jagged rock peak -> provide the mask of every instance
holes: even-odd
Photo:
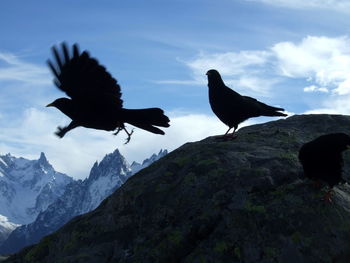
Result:
[[[126,159],[122,156],[118,149],[117,149],[112,152],[113,153],[107,154],[105,155],[103,159],[99,162],[96,161],[93,166],[90,172],[89,177],[85,180],[89,181],[93,181],[96,180],[101,177],[112,176],[119,175],[119,174],[127,176],[130,174],[130,166]]]
[[[160,149],[159,154],[158,152],[158,156],[165,156],[167,153],[168,155],[168,153],[167,149],[162,150],[164,149]]]
[[[105,155],[105,156],[100,163],[101,166],[103,163],[116,162],[126,162],[125,158],[122,156],[118,149],[115,150],[111,153]]]
[[[7,254],[15,252],[26,246],[37,242],[46,235],[56,230],[74,217],[88,212],[94,209],[107,197],[115,191],[115,189],[125,182],[131,174],[127,166],[121,163],[120,169],[113,167],[109,170],[111,162],[116,163],[112,156],[105,166],[99,166],[97,160],[94,164],[89,177],[83,181],[79,180],[67,185],[63,194],[53,203],[49,205],[47,209],[41,212],[37,217],[35,221],[29,224],[21,226],[12,232],[6,241],[0,247],[0,254]],[[119,151],[114,151],[114,153],[119,160]]]
[[[168,154],[168,152],[165,148],[165,150],[161,149],[158,154],[152,154],[152,156],[146,159],[142,162],[142,164],[139,163],[134,161],[131,165],[130,167],[132,172],[132,174],[134,174],[143,169],[147,167],[154,162],[158,160]]]
[[[152,156],[148,158],[143,161],[142,166],[145,166],[142,168],[144,168],[150,164],[151,163],[159,159],[167,154],[169,152],[165,149],[166,150],[161,149],[158,154],[152,154]]]
[[[40,156],[38,160],[38,162],[39,164],[44,166],[47,167],[51,167],[51,165],[48,161],[44,153],[45,152],[41,152]]]

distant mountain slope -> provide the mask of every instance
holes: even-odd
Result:
[[[131,165],[130,168],[133,174],[134,174],[143,169],[147,167],[151,164],[167,154],[168,154],[168,152],[165,148],[165,150],[161,149],[158,154],[154,154],[149,158],[145,159],[142,163],[142,164],[139,163],[134,161]]]
[[[335,115],[303,115],[243,128],[237,132],[238,137],[231,141],[225,141],[218,137],[210,137],[199,142],[186,144],[130,178],[95,210],[87,214],[77,217],[53,234],[44,238],[39,244],[25,249],[18,254],[12,256],[5,262],[84,262],[89,263],[102,262],[141,262],[145,263],[164,262],[175,263],[218,262],[225,263],[240,262],[251,263],[255,262],[312,263],[346,262],[350,248],[350,185],[336,186],[333,204],[326,204],[321,199],[324,190],[316,189],[302,175],[302,170],[297,158],[298,150],[302,144],[322,134],[333,132],[348,132],[350,128],[350,117]],[[345,155],[345,164],[350,165],[350,157]]]
[[[39,213],[44,210],[59,197],[62,195],[67,184],[71,183],[73,179],[66,175],[55,171],[51,165],[47,160],[43,152],[38,160],[30,160],[23,158],[17,158],[9,154],[0,156],[0,243],[6,239],[9,233],[16,227],[21,224],[27,224],[33,222]]]
[[[34,222],[27,225],[20,226],[12,232],[8,238],[0,247],[0,254],[13,253],[28,245],[36,243],[44,236],[49,234],[56,230],[74,217],[88,212],[96,208],[104,199],[110,195],[128,179],[133,173],[129,164],[119,151],[117,149],[112,153],[106,155],[100,163],[96,162],[91,169],[89,177],[83,181],[75,181],[69,184],[62,195],[45,210],[40,213]],[[161,150],[158,155],[154,154],[143,162],[142,166],[145,167],[166,154],[166,150]]]

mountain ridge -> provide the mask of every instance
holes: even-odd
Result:
[[[43,152],[37,160],[29,160],[21,157],[17,158],[8,153],[8,154],[0,156],[0,214],[2,218],[0,225],[0,241],[3,242],[11,231],[20,225],[32,222],[40,212],[45,209],[61,195],[65,186],[70,183],[73,179],[65,174],[55,171],[51,164],[47,160]]]
[[[38,242],[42,237],[51,233],[63,225],[75,216],[86,213],[96,208],[105,198],[111,194],[127,180],[133,173],[128,162],[121,154],[117,148],[114,152],[105,155],[103,159],[99,162],[95,162],[91,169],[88,177],[83,180],[73,181],[67,185],[64,192],[44,210],[39,213],[36,219],[28,224],[19,227],[13,231],[0,247],[0,253],[4,254],[13,253],[26,246]],[[147,158],[148,162],[143,162],[142,166],[145,167],[153,161],[162,157],[168,151],[162,150],[157,154],[152,155],[153,159]],[[46,159],[40,157],[44,164]]]
[[[297,157],[301,145],[323,134],[333,132],[348,132],[350,125],[350,116],[336,115],[296,115],[286,119],[242,128],[237,133],[237,138],[231,141],[224,140],[219,136],[210,137],[198,142],[188,143],[173,151],[160,160],[131,177],[96,209],[86,214],[75,218],[56,232],[44,238],[39,244],[25,249],[9,258],[6,262],[93,262],[153,262],[180,262],[184,263],[203,262],[244,262],[248,263],[259,262],[311,263],[344,262],[350,249],[350,188],[347,184],[335,187],[333,205],[327,205],[321,199],[326,188],[316,189],[302,175],[302,169]],[[349,177],[350,154],[345,154],[345,177]]]

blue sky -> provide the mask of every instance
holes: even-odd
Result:
[[[37,159],[43,150],[55,168],[77,178],[85,178],[94,161],[99,160],[107,153],[119,148],[129,161],[140,161],[162,148],[172,150],[189,141],[194,141],[225,132],[226,128],[213,114],[208,103],[206,71],[214,67],[220,71],[226,84],[242,94],[252,96],[266,103],[284,107],[288,113],[331,113],[350,114],[350,19],[350,1],[328,0],[232,0],[118,1],[18,1],[2,1],[0,12],[0,154],[10,152],[14,155]],[[65,96],[52,85],[52,77],[45,63],[51,56],[50,47],[63,41],[79,44],[82,50],[88,50],[92,56],[97,58],[119,82],[122,88],[125,108],[161,107],[171,119],[171,128],[167,129],[165,136],[155,135],[136,129],[130,144],[124,145],[125,134],[114,137],[106,132],[79,128],[69,133],[61,140],[52,135],[58,125],[68,124],[69,119],[55,109],[43,107],[56,98]],[[272,119],[258,118],[247,121],[245,125]]]

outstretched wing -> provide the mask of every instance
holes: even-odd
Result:
[[[77,44],[74,44],[72,48],[72,54],[70,54],[66,43],[61,43],[61,54],[56,46],[51,47],[56,62],[55,64],[48,60],[48,65],[52,71],[55,77],[54,82],[56,86],[74,100],[95,100],[101,98],[106,98],[113,99],[118,106],[122,108],[121,91],[116,79],[111,76],[102,65],[100,65],[96,59],[90,57],[87,51],[80,53]]]

